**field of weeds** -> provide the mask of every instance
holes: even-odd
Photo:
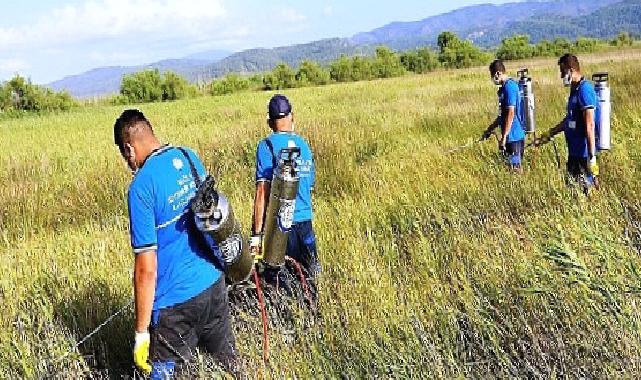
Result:
[[[639,97],[641,56],[638,51],[584,57],[584,72],[609,71],[612,77],[614,149],[601,157],[603,190],[588,198],[565,186],[564,171],[558,169],[551,144],[527,153],[524,175],[512,175],[502,163],[494,139],[448,156],[444,152],[477,138],[496,114],[495,90],[485,68],[437,72],[421,76],[286,91],[294,105],[297,131],[309,140],[316,157],[315,225],[323,269],[320,285],[322,324],[299,330],[294,341],[282,339],[276,325],[271,330],[271,361],[263,365],[260,320],[256,315],[236,315],[236,338],[248,377],[329,378],[637,378],[641,376],[641,201],[641,102]],[[76,350],[73,344],[131,299],[133,258],[128,239],[125,195],[130,176],[112,141],[112,124],[123,108],[95,106],[69,112],[0,121],[0,378],[132,377],[133,310],[129,308]],[[247,230],[251,222],[255,144],[269,132],[265,122],[268,93],[250,93],[141,106],[163,141],[194,148],[218,177],[222,190],[229,195]],[[510,64],[510,73],[527,64],[535,79],[539,132],[551,127],[563,116],[568,90],[562,87],[555,59]],[[218,374],[203,357],[196,376],[211,377]],[[563,165],[566,147],[561,136],[557,140]]]

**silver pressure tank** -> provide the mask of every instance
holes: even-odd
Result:
[[[295,205],[299,184],[299,176],[296,169],[296,161],[300,155],[300,148],[295,147],[283,149],[279,152],[277,159],[278,163],[272,179],[270,196],[265,218],[265,222],[263,234],[263,262],[268,265],[274,267],[279,267],[284,265],[289,233],[292,227]]]
[[[533,88],[532,78],[528,76],[528,69],[525,68],[518,71],[517,74],[519,78],[519,87],[521,95],[521,114],[520,116],[526,133],[536,133],[535,108],[535,98]]]
[[[592,79],[595,84],[595,90],[597,95],[598,103],[595,116],[596,140],[597,149],[600,151],[606,151],[611,149],[611,91],[609,85],[609,73],[597,73],[593,75]]]
[[[235,216],[231,205],[225,196],[217,191],[212,177],[208,177],[206,181],[202,184],[191,206],[194,215],[196,226],[203,234],[207,243],[212,250],[219,249],[220,258],[223,262],[226,276],[233,283],[244,281],[248,279],[253,268],[254,260],[247,247],[240,223]]]

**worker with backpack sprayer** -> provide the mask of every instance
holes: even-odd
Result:
[[[609,150],[611,145],[610,132],[610,92],[607,74],[597,74],[593,77],[597,82],[598,94],[592,83],[583,77],[578,58],[570,54],[566,54],[559,59],[558,63],[561,77],[565,86],[571,88],[567,109],[567,115],[561,122],[534,141],[533,146],[539,146],[549,142],[557,134],[564,132],[568,149],[567,172],[572,181],[581,185],[584,193],[588,194],[592,188],[599,188],[600,184],[598,179],[600,172],[597,160],[597,154],[601,151]]]
[[[522,117],[522,105],[520,97],[519,84],[513,79],[507,76],[505,66],[502,60],[496,60],[490,64],[489,68],[492,81],[495,85],[500,87],[497,93],[499,101],[499,114],[495,121],[484,131],[481,140],[485,140],[494,134],[495,129],[500,128],[499,151],[505,155],[511,168],[518,172],[522,172],[522,163],[525,145],[525,132]]]
[[[256,192],[254,208],[252,236],[250,244],[250,252],[259,259],[259,269],[268,283],[281,283],[285,286],[282,270],[288,260],[301,267],[305,272],[312,289],[311,302],[316,300],[315,281],[320,271],[316,248],[316,239],[312,224],[312,212],[311,194],[315,180],[315,168],[312,152],[307,142],[294,132],[294,118],[289,100],[284,95],[274,95],[268,105],[268,124],[273,133],[258,144],[256,158]]]

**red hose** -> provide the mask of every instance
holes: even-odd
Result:
[[[258,274],[254,268],[253,275],[256,287],[259,304],[261,312],[261,316],[263,325],[263,359],[265,364],[269,359],[269,341],[268,330],[266,309],[262,291],[260,286],[260,282]]]
[[[311,295],[308,284],[303,273],[301,266],[296,260],[288,256],[286,256],[286,260],[293,264],[297,271],[304,289],[305,295],[305,296],[309,302],[312,309],[316,308],[312,300]]]

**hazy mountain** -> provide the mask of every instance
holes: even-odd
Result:
[[[543,18],[555,17],[554,24],[562,25],[570,17],[587,15],[601,8],[620,2],[622,0],[564,0],[547,2],[529,1],[499,5],[485,4],[466,7],[447,13],[431,17],[415,22],[395,22],[369,32],[357,34],[349,40],[355,44],[385,44],[397,48],[408,48],[427,44],[434,45],[438,34],[447,30],[456,32],[463,37],[488,42],[481,38],[490,31],[496,35],[504,35],[504,31],[516,22],[528,20],[535,17]]]
[[[372,48],[365,46],[358,46],[352,43],[348,39],[334,38],[304,44],[266,49],[253,49],[234,54],[208,66],[205,71],[197,76],[204,78],[215,78],[230,72],[250,73],[267,71],[272,69],[277,65],[284,62],[291,66],[297,67],[302,60],[309,60],[324,63],[337,59],[342,55],[366,54],[372,52]]]
[[[194,55],[186,58],[178,59],[169,59],[160,61],[146,65],[124,67],[120,66],[106,67],[94,69],[81,74],[69,76],[57,81],[48,84],[48,87],[58,91],[65,90],[75,97],[82,98],[87,98],[118,93],[123,75],[149,68],[156,68],[162,71],[173,71],[192,81],[197,79],[196,73],[200,73],[205,71],[207,66],[226,56],[224,51],[213,51]],[[203,57],[203,59],[196,59],[195,56]]]
[[[253,49],[229,55],[224,51],[212,51],[196,54],[180,59],[166,60],[143,66],[129,67],[110,67],[97,69],[52,83],[50,87],[59,90],[65,89],[77,97],[99,96],[117,92],[123,75],[149,67],[174,71],[192,81],[208,81],[230,72],[251,73],[269,71],[282,61],[295,67],[303,60],[308,59],[324,63],[334,60],[342,54],[372,54],[376,45],[384,44],[398,50],[435,45],[438,34],[443,31],[452,31],[483,46],[496,46],[503,38],[516,34],[529,34],[534,42],[559,36],[574,39],[580,36],[609,38],[624,30],[641,35],[641,0],[563,0],[559,1],[527,1],[498,5],[486,4],[462,8],[451,12],[414,22],[395,22],[369,32],[357,34],[351,38],[333,38],[297,45],[265,49]]]
[[[185,59],[200,60],[215,62],[223,59],[233,54],[233,52],[225,50],[213,50],[209,51],[201,52],[186,56]]]

